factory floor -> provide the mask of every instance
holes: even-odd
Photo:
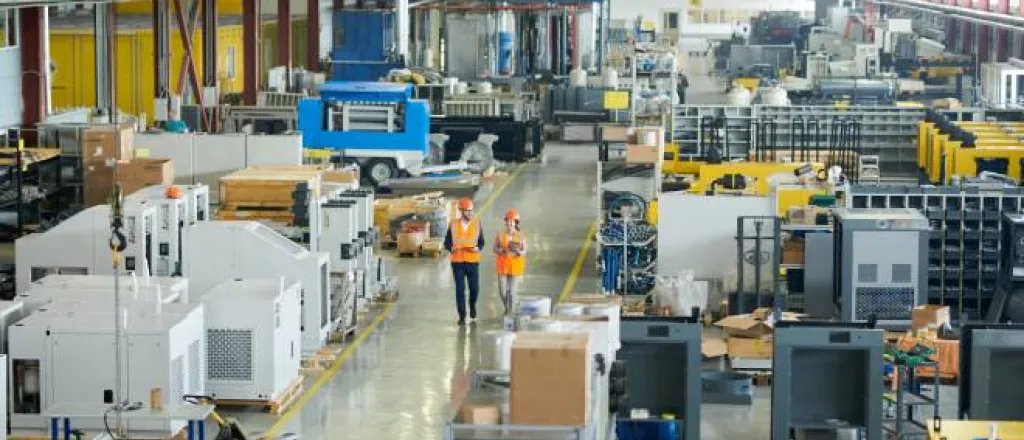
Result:
[[[280,418],[254,412],[236,414],[248,432],[264,432],[275,437],[291,432],[303,439],[352,438],[380,438],[419,440],[440,439],[442,426],[450,411],[448,407],[452,378],[487,362],[492,353],[483,348],[486,331],[501,328],[502,305],[498,299],[493,259],[488,252],[481,266],[479,322],[465,327],[457,327],[452,278],[447,258],[396,258],[392,251],[386,251],[393,275],[397,275],[401,293],[399,301],[364,340],[360,341],[335,375],[321,384],[306,380],[310,395]],[[595,195],[597,149],[593,146],[549,145],[543,162],[525,164],[502,182],[482,188],[476,196],[476,210],[481,219],[488,247],[498,231],[501,216],[512,207],[519,211],[529,247],[528,269],[519,294],[544,295],[556,298],[563,290],[575,265],[580,278],[574,289],[583,292],[597,290],[593,258],[578,266],[576,261],[596,214]]]

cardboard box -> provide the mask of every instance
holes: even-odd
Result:
[[[600,134],[600,138],[602,141],[613,142],[626,142],[628,137],[628,127],[620,125],[599,125]]]
[[[417,253],[421,251],[421,247],[426,240],[426,231],[417,231],[413,232],[400,232],[397,237],[397,253]]]
[[[460,411],[463,423],[475,425],[497,425],[501,423],[501,413],[499,407],[493,404],[464,403]]]
[[[636,163],[653,164],[661,161],[663,155],[657,146],[634,145],[630,144],[626,146],[626,163]]]
[[[174,181],[173,160],[165,158],[135,158],[130,161],[119,164],[118,171],[122,184],[126,185],[138,186],[135,189],[153,185],[172,185]],[[125,194],[130,194],[126,189]]]
[[[126,124],[117,129],[112,126],[88,128],[82,131],[81,144],[83,161],[87,162],[95,160],[130,160],[134,155],[133,150],[134,126]],[[117,143],[119,137],[120,143]]]
[[[713,324],[725,330],[726,334],[733,337],[750,338],[757,338],[770,335],[773,331],[774,327],[774,317],[771,308],[759,308],[754,310],[751,314],[744,314],[727,316]],[[782,312],[780,318],[784,321],[795,321],[800,319],[803,315],[790,312]]]
[[[936,329],[950,323],[950,310],[948,306],[932,305],[923,305],[914,308],[912,312],[912,321],[911,330],[928,329]]]
[[[512,347],[510,405],[510,420],[511,424],[562,426],[582,426],[589,422],[591,363],[589,336],[585,333],[519,332]]]
[[[730,337],[726,342],[728,354],[730,358],[754,359],[771,359],[773,354],[773,339],[769,336],[753,338]]]
[[[707,338],[703,338],[701,342],[701,351],[703,358],[707,359],[720,357],[724,356],[728,353],[726,340],[716,337],[709,337]]]

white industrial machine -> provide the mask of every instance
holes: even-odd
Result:
[[[383,260],[375,256],[373,249],[378,237],[378,231],[373,227],[374,203],[374,192],[367,190],[351,190],[339,193],[336,200],[354,202],[355,204],[354,220],[356,224],[357,241],[362,249],[356,257],[357,261],[356,268],[359,273],[355,275],[357,294],[357,299],[360,303],[359,307],[365,306],[382,287],[385,268]]]
[[[991,108],[1002,109],[1018,109],[1024,106],[1024,91],[1021,86],[1024,82],[1024,61],[1012,57],[1005,63],[981,63],[981,78],[982,100],[983,104]]]
[[[330,310],[329,257],[326,253],[312,252],[288,239],[261,223],[242,221],[211,221],[199,223],[185,230],[184,251],[184,275],[190,279],[192,301],[200,301],[203,295],[222,282],[237,278],[258,278],[270,276],[284,276],[286,283],[299,282],[301,286],[302,308],[302,354],[313,355],[325,344],[332,321]]]
[[[109,246],[110,234],[110,206],[98,205],[84,210],[45,232],[27,235],[17,239],[15,243],[16,277],[16,291],[23,292],[31,282],[52,274],[113,274],[112,253]],[[127,246],[119,263],[121,271],[151,273],[150,263],[157,256],[159,235],[155,220],[157,209],[147,201],[124,203],[124,226],[122,230],[126,238]]]
[[[114,280],[113,276],[81,275],[52,275],[33,283],[28,290],[17,295],[16,299],[22,303],[26,314],[56,301],[81,303],[83,308],[99,310],[108,310],[113,308],[114,292],[113,286]],[[157,304],[188,303],[188,279],[179,277],[154,277],[148,282],[140,283],[132,277],[121,277],[120,300],[125,304],[137,304],[136,308],[144,310],[157,308]]]
[[[334,200],[322,204],[323,226],[321,242],[330,259],[331,307],[333,323],[337,328],[344,330],[355,325],[356,307],[358,292],[356,281],[365,279],[359,271],[360,256],[370,250],[363,247],[363,241],[359,239],[355,217],[357,202],[349,200]]]
[[[7,426],[7,419],[8,409],[6,400],[0,399],[0,420],[1,426]],[[0,389],[6,396],[8,388],[8,377],[6,368],[0,368]],[[7,440],[7,429],[2,429],[0,432],[0,440]],[[0,362],[3,365],[7,365],[8,359],[6,355],[0,355]]]
[[[35,312],[9,328],[10,387],[9,393],[12,429],[39,430],[50,425],[41,414],[54,404],[63,403],[95,404],[99,406],[114,404],[115,365],[113,328],[115,319],[113,311],[81,310],[80,304],[56,302]],[[205,347],[203,309],[200,304],[172,304],[164,307],[161,313],[132,310],[124,313],[122,370],[123,374],[122,395],[127,402],[142,402],[148,406],[155,388],[162,391],[165,406],[180,404],[184,394],[203,394],[205,390]],[[166,422],[134,420],[127,424],[129,431],[176,433],[184,426],[184,421]],[[75,419],[75,428],[89,430],[103,429],[103,420],[96,418]]]
[[[8,336],[7,332],[9,327],[23,318],[26,314],[22,302],[15,300],[13,301],[0,301],[0,354],[6,355],[8,352]],[[6,380],[1,386],[6,391]],[[4,438],[0,436],[0,440]]]
[[[237,279],[225,281],[205,294],[202,300],[206,317],[207,365],[206,392],[218,399],[269,400],[278,398],[299,377],[300,361],[301,317],[300,283],[293,281],[287,284],[282,277],[278,279]]]
[[[141,276],[134,274],[120,275],[120,287],[125,295],[146,296],[156,298],[155,294],[159,291],[162,302],[167,303],[179,302],[184,303],[189,301],[189,280],[183,277]],[[52,289],[81,290],[113,290],[114,275],[50,275],[33,282],[30,286],[34,289],[41,287]]]

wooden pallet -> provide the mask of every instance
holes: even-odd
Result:
[[[321,186],[323,170],[317,167],[291,166],[265,166],[245,168],[224,176],[220,180],[220,205],[257,206],[264,204],[285,204],[290,207],[293,202],[293,194],[300,185],[305,184],[309,190],[319,193]]]
[[[328,343],[342,343],[347,342],[350,337],[354,336],[357,326],[354,325],[348,328],[336,330],[330,332],[328,336]]]
[[[326,370],[341,356],[345,349],[343,344],[330,343],[323,347],[315,354],[311,356],[303,358],[301,362],[301,370],[308,372],[314,372]]]
[[[304,377],[300,375],[283,391],[278,396],[271,400],[217,400],[217,406],[234,407],[250,407],[263,408],[268,412],[275,415],[280,415],[290,407],[298,398],[302,393],[304,387],[303,383]]]
[[[220,220],[264,220],[278,223],[282,223],[290,226],[294,223],[295,215],[289,210],[273,210],[269,209],[249,210],[229,210],[221,209],[216,216]]]
[[[399,297],[399,292],[396,288],[396,290],[383,292],[378,293],[373,299],[374,302],[379,303],[393,303],[398,301]]]

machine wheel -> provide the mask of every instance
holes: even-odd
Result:
[[[368,162],[363,168],[363,174],[368,177],[371,182],[375,185],[379,185],[384,182],[398,176],[398,171],[397,167],[393,161],[386,159],[375,159]]]

